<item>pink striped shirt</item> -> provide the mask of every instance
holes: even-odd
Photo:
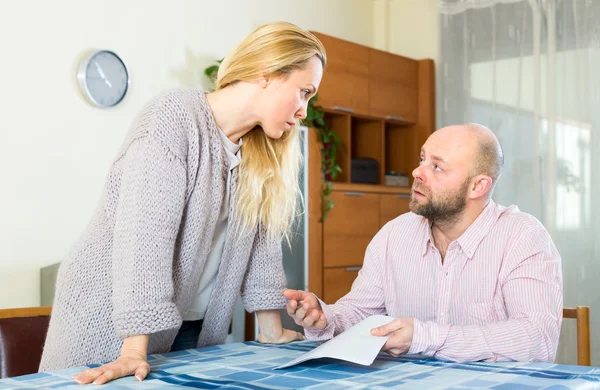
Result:
[[[490,201],[481,214],[461,236],[449,245],[443,264],[439,251],[433,244],[428,220],[413,213],[404,214],[385,225],[372,240],[367,249],[363,266],[349,293],[332,305],[321,303],[329,325],[322,331],[306,331],[307,339],[324,340],[338,334],[371,315],[384,314],[395,317],[414,317],[414,332],[409,354],[420,354],[453,361],[537,361],[551,362],[555,359],[562,320],[562,281],[561,258],[548,233],[538,220],[513,206],[506,208]]]

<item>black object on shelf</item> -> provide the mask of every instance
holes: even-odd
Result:
[[[350,180],[352,183],[379,184],[379,165],[376,159],[368,158],[353,158],[351,161],[351,176]]]

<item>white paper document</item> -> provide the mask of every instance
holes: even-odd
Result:
[[[380,315],[376,315],[367,318],[342,333],[305,354],[295,359],[276,368],[286,368],[311,359],[322,358],[334,358],[362,365],[371,365],[387,340],[391,336],[375,336],[371,335],[370,330],[388,323],[395,319],[394,317]]]

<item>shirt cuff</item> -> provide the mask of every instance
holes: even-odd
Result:
[[[327,325],[324,329],[320,330],[311,330],[305,329],[305,335],[308,340],[315,341],[319,341],[328,340],[334,337],[335,327],[334,323],[335,315],[334,310],[317,297],[322,309],[327,321]]]
[[[450,325],[442,325],[432,322],[422,322],[416,319],[413,319],[413,334],[412,343],[407,354],[420,354],[426,356],[433,357],[445,342],[450,330]]]

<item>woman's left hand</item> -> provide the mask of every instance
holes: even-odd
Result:
[[[298,340],[304,340],[304,336],[300,333],[292,330],[286,329],[282,329],[282,332],[278,335],[274,335],[267,337],[261,332],[259,335],[257,340],[261,343],[268,344],[283,344]]]

